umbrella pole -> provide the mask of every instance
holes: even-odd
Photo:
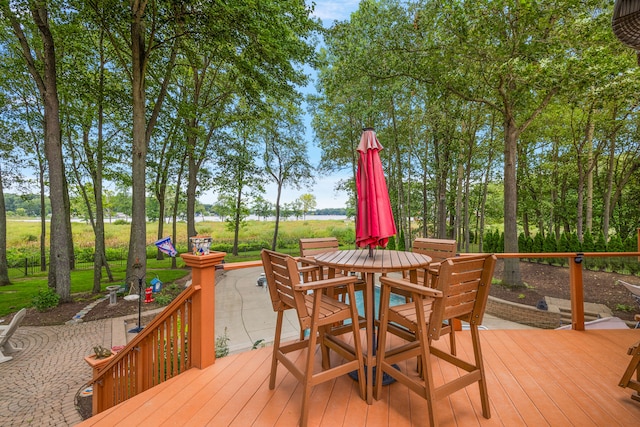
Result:
[[[371,243],[369,246],[369,252],[368,256],[371,258],[373,258],[373,246]]]

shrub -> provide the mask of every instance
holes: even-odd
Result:
[[[52,308],[56,307],[59,303],[59,296],[54,290],[50,288],[43,289],[39,290],[37,295],[33,299],[33,304],[38,312],[44,312]]]
[[[169,304],[174,298],[172,295],[168,294],[159,294],[154,297],[156,303],[161,306],[165,306]]]
[[[224,334],[216,338],[215,346],[216,358],[221,358],[229,354],[229,347],[228,343],[230,339],[228,336],[227,328],[225,326]]]

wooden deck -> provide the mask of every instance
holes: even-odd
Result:
[[[487,420],[482,417],[478,389],[475,384],[437,403],[440,426],[640,426],[640,404],[630,398],[631,390],[621,388],[617,385],[631,358],[626,353],[629,346],[640,339],[640,330],[492,330],[480,332],[487,376],[492,418]],[[82,426],[176,425],[247,426],[296,426],[300,408],[299,384],[283,367],[279,368],[276,390],[268,390],[271,348],[267,347],[226,357],[204,370],[193,369],[84,422]],[[425,402],[398,383],[385,387],[384,398],[369,406],[359,396],[352,380],[346,376],[314,388],[310,410],[309,425],[332,426],[427,426]],[[469,355],[471,346],[469,332],[457,332],[459,355]],[[436,384],[458,374],[447,366],[439,365],[434,367]],[[446,347],[446,339],[437,344]]]

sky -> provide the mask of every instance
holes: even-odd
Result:
[[[347,193],[343,191],[338,192],[333,189],[338,181],[347,177],[349,173],[345,172],[344,174],[320,177],[316,177],[315,183],[309,188],[302,188],[298,190],[293,188],[285,188],[281,197],[281,204],[292,202],[302,194],[309,193],[316,197],[316,209],[329,208],[345,208],[348,197]],[[330,27],[334,21],[348,20],[351,13],[358,9],[359,0],[315,0],[314,16],[322,20],[324,27]],[[306,117],[304,121],[307,125],[306,134],[307,147],[311,162],[314,166],[318,164],[320,159],[320,151],[313,142],[313,133],[310,127],[311,117]],[[217,201],[217,194],[210,191],[198,198],[203,203],[212,204]],[[265,199],[275,203],[277,189],[275,185],[267,185]],[[313,75],[308,86],[302,89],[303,93],[315,93],[315,75]],[[308,5],[314,0],[305,0]]]

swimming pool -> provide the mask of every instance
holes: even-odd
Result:
[[[380,299],[380,295],[381,291],[380,286],[374,286],[374,300],[375,318],[378,318],[379,313]],[[358,310],[359,315],[363,316],[365,315],[363,293],[358,291],[356,294],[356,306]],[[396,305],[403,304],[406,302],[405,298],[406,297],[391,293],[390,298],[390,306],[394,306]]]

